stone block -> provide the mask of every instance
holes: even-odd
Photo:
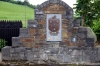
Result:
[[[89,47],[94,47],[94,42],[89,42],[89,44],[88,42],[86,46]]]
[[[63,63],[64,62],[64,58],[65,58],[63,54],[58,54],[57,57],[57,62],[59,63]]]
[[[60,3],[58,4],[62,5],[63,3],[64,2],[60,0]]]
[[[35,15],[35,19],[38,20],[39,20],[43,19],[43,15]]]
[[[47,6],[48,5],[51,3],[48,1],[45,2]]]
[[[40,8],[43,8],[45,7],[49,4],[45,3],[48,1],[44,1],[46,2],[42,3],[43,7]]]
[[[12,47],[17,47],[21,46],[21,42],[20,37],[12,37]]]
[[[67,17],[68,16],[70,15],[69,11],[66,11],[64,15],[65,15],[66,19]]]
[[[66,19],[70,20],[68,21],[73,20],[73,16],[71,15],[66,15],[65,18]]]
[[[32,52],[37,52],[38,53],[40,49],[38,48],[32,48]]]
[[[67,4],[64,5],[65,8],[69,8],[70,6]]]
[[[15,52],[15,48],[11,48],[10,51],[10,53],[14,53]]]
[[[25,54],[27,55],[25,55],[27,60],[29,61],[33,61],[33,57],[34,58],[33,54],[31,50],[27,50]]]
[[[94,38],[86,38],[86,42],[88,43],[89,42],[94,42]]]
[[[88,63],[86,62],[90,63],[91,62],[90,57],[91,56],[86,55],[84,56],[82,56],[82,60],[84,63]]]
[[[71,60],[71,55],[65,54],[64,55],[64,62],[68,63],[69,62],[70,64]]]
[[[43,15],[44,14],[43,11],[36,11],[35,14],[38,15]],[[42,4],[42,6],[43,6],[43,5]]]
[[[61,4],[64,6],[66,6],[66,3],[64,2]]]
[[[86,38],[87,36],[87,34],[85,33],[78,33],[78,35],[77,33],[78,37],[82,38]]]
[[[20,37],[12,37],[12,43],[22,43],[20,41]]]
[[[48,59],[53,61],[57,61],[58,59],[57,55],[55,54],[50,54],[49,56],[48,54]]]
[[[86,38],[86,42],[88,47],[93,47],[94,45],[94,38]]]
[[[13,60],[19,60],[20,59],[19,54],[20,53],[13,52],[15,53],[10,53],[10,59]]]
[[[79,27],[78,32],[80,33],[84,33],[82,32],[87,33],[87,28],[85,27]]]
[[[78,56],[82,55],[82,51],[80,50],[73,50],[71,54],[73,57],[74,55],[77,56],[80,55]]]
[[[74,18],[73,23],[77,24],[81,24],[80,23],[81,20],[79,19],[75,19]]]
[[[17,49],[16,47],[14,51],[17,53],[21,52],[25,52],[26,51],[25,47],[18,47]]]
[[[43,47],[45,48],[49,47],[47,48],[52,47],[54,46],[52,45],[51,45],[43,44]]]
[[[33,28],[31,28],[30,31],[30,36],[33,36],[33,38],[36,33],[36,30]]]
[[[26,60],[25,56],[25,52],[20,52],[19,55],[20,60]]]
[[[20,43],[14,43],[13,42],[12,47],[19,47],[23,45]]]
[[[80,24],[74,24],[73,27],[80,27]]]
[[[35,41],[35,39],[33,38],[22,38],[22,42],[25,43],[30,43]]]
[[[51,48],[51,54],[58,54],[59,52],[59,48]]]
[[[97,55],[98,59],[98,62],[100,62],[100,47],[98,47],[98,57]]]
[[[64,54],[64,47],[60,47],[62,48],[58,48],[59,50],[58,54]]]
[[[29,29],[27,28],[20,28],[20,35],[21,39],[23,37],[29,37]]]
[[[2,60],[11,60],[10,57],[10,51],[11,47],[9,46],[5,46],[7,47],[2,48]]]
[[[43,3],[39,6],[39,7],[43,9],[45,7]],[[40,14],[40,13],[39,12],[39,14]],[[41,12],[41,14],[42,14],[42,13]]]
[[[58,4],[60,1],[61,0],[49,0],[50,4]]]
[[[38,25],[37,20],[28,20],[28,28],[36,28]]]
[[[48,60],[48,55],[45,53],[43,53],[38,56],[40,56],[40,60],[46,60],[44,61]]]
[[[94,40],[92,41],[96,42],[97,40],[97,39],[96,35],[90,27],[86,27],[87,29],[87,38],[94,38]]]
[[[41,6],[40,5],[38,6],[37,7],[38,10],[42,10]]]
[[[78,63],[82,62],[82,56],[73,56],[75,55],[71,56],[71,62],[74,63]]]

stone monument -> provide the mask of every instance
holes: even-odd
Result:
[[[100,49],[99,47],[95,47],[94,44],[96,41],[97,40],[95,35],[91,28],[89,27],[81,27],[80,24],[80,19],[74,19],[73,16],[73,10],[69,5],[64,2],[60,0],[49,0],[47,1],[46,1],[40,5],[35,9],[35,19],[33,20],[28,20],[28,28],[20,28],[20,35],[17,37],[12,37],[12,46],[7,46],[3,48],[2,49],[2,60],[5,61],[5,60],[10,61],[16,60],[31,61],[38,61],[36,62],[45,61],[52,60],[60,64],[61,63],[85,63],[89,62],[90,63],[95,62],[99,62],[100,60],[100,56],[99,58],[100,53]],[[44,62],[40,62],[42,63]]]

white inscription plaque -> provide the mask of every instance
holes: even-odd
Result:
[[[62,19],[61,14],[47,14],[46,23],[46,33],[47,31],[46,36],[47,41],[61,41],[62,39],[62,22],[61,17]]]

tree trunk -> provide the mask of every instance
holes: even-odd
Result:
[[[82,22],[81,26],[84,26],[84,16],[82,14]]]

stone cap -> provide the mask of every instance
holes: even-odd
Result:
[[[79,33],[83,32],[81,33],[86,32],[87,32],[87,38],[94,38],[94,42],[98,41],[97,40],[97,38],[95,34],[90,27],[79,27],[78,31]]]
[[[37,7],[37,9],[41,10],[42,9],[46,7],[47,5],[52,4],[59,4],[66,8],[68,11],[72,10],[73,12],[73,9],[67,4],[61,0],[48,0],[46,1]]]

